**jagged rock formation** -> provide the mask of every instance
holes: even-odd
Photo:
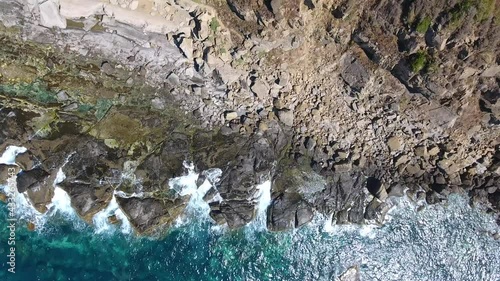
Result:
[[[43,212],[50,201],[56,172],[61,168],[67,177],[59,186],[67,191],[77,212],[88,221],[111,200],[114,191],[120,191],[117,201],[139,233],[149,233],[162,226],[171,224],[184,208],[187,200],[168,187],[168,179],[184,174],[183,160],[192,161],[198,169],[222,168],[223,175],[212,194],[220,194],[219,200],[210,201],[211,215],[215,222],[238,228],[255,218],[257,185],[268,179],[272,180],[272,202],[268,210],[268,227],[275,231],[301,226],[310,221],[316,211],[332,217],[337,223],[381,222],[389,207],[385,202],[388,196],[400,195],[405,187],[418,198],[425,197],[429,203],[441,202],[452,191],[465,191],[476,201],[498,213],[500,192],[499,117],[499,9],[495,1],[469,0],[440,3],[425,0],[405,1],[262,0],[248,1],[152,1],[148,0],[92,1],[54,0],[42,1],[0,0],[0,104],[0,149],[12,144],[26,146],[30,152],[20,162],[19,191],[26,191],[33,205]]]

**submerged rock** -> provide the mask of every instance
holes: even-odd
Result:
[[[357,266],[353,266],[349,268],[340,276],[339,277],[338,281],[359,281],[361,280],[360,277],[359,267]]]

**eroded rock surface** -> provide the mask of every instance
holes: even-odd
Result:
[[[54,178],[61,167],[67,178],[59,185],[67,191],[77,212],[88,221],[111,200],[113,193],[118,192],[117,200],[137,231],[151,233],[161,226],[168,226],[183,211],[188,200],[170,189],[168,179],[185,174],[184,160],[192,162],[198,171],[220,167],[222,176],[207,196],[214,221],[235,228],[247,224],[255,218],[259,184],[271,179],[272,200],[267,216],[269,230],[282,230],[301,226],[311,220],[314,212],[319,212],[339,223],[382,222],[388,208],[387,197],[401,196],[405,187],[409,194],[432,203],[442,202],[450,192],[467,192],[475,203],[480,203],[495,212],[499,212],[500,161],[499,152],[499,27],[498,8],[493,1],[449,1],[441,3],[426,0],[410,1],[235,1],[120,1],[28,1],[0,0],[0,149],[13,144],[27,147],[30,153],[19,156],[19,188],[41,212],[51,200]]]

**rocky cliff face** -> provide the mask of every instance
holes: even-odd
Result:
[[[55,176],[60,168],[67,176],[59,185],[67,191],[77,212],[88,221],[117,194],[117,201],[139,233],[149,233],[172,223],[183,210],[188,199],[168,187],[168,179],[184,174],[183,160],[192,161],[199,170],[220,168],[224,173],[212,192],[220,195],[209,204],[214,222],[240,227],[255,219],[257,186],[267,179],[272,179],[272,202],[268,209],[268,227],[275,231],[301,226],[311,220],[315,211],[331,217],[338,223],[382,222],[388,196],[400,196],[406,187],[411,195],[434,203],[443,201],[450,192],[465,192],[492,211],[498,212],[500,191],[499,118],[498,104],[500,75],[498,2],[485,0],[448,1],[444,4],[426,0],[404,1],[257,0],[253,1],[154,1],[150,0],[74,1],[70,0],[28,1],[0,0],[0,39],[1,149],[12,144],[27,146],[31,154],[23,155],[18,187],[40,211],[45,211],[52,195]]]

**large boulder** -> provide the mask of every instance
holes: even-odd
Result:
[[[267,225],[269,230],[276,231],[281,231],[299,227],[312,220],[314,214],[313,211],[313,207],[305,201],[299,193],[284,193],[273,200],[268,210],[268,216]]]
[[[17,181],[17,188],[20,193],[27,192],[28,198],[32,204],[39,212],[43,213],[47,211],[47,205],[50,204],[54,193],[52,183],[49,179],[51,174],[38,167],[31,170],[25,171],[20,172],[17,176],[16,183]]]
[[[354,91],[360,92],[365,86],[368,82],[370,78],[372,72],[370,67],[370,63],[368,59],[362,52],[358,50],[357,52],[349,52],[343,55],[340,60],[340,74],[343,79]]]
[[[116,197],[120,207],[125,213],[133,227],[138,233],[145,234],[149,234],[163,226],[169,226],[177,219],[184,209],[187,203],[187,197],[177,197],[171,194],[167,194],[162,198],[142,198],[132,197],[128,198]]]
[[[319,192],[314,193],[310,200],[313,205],[321,212],[325,214],[329,214],[349,209],[354,202],[363,194],[363,188],[365,187],[366,181],[363,175],[358,171],[351,171],[340,173],[335,173],[330,171],[322,172],[322,176],[325,178],[326,182],[324,189]]]
[[[115,186],[120,182],[121,172],[116,168],[122,166],[121,162],[109,148],[105,146],[103,142],[90,139],[85,139],[69,158],[67,163],[61,168],[66,177],[59,185],[62,188],[68,193],[71,199],[71,204],[79,215],[89,223],[92,219],[93,215],[105,208],[108,204],[112,197]]]
[[[261,184],[270,177],[275,159],[276,154],[266,138],[261,138],[256,140],[246,148],[245,152],[239,154],[233,162],[228,166],[223,174],[222,179],[218,187],[218,190],[222,199],[219,209],[228,225],[232,228],[237,228],[243,226],[253,220],[255,216],[255,198],[257,194],[257,185]]]

